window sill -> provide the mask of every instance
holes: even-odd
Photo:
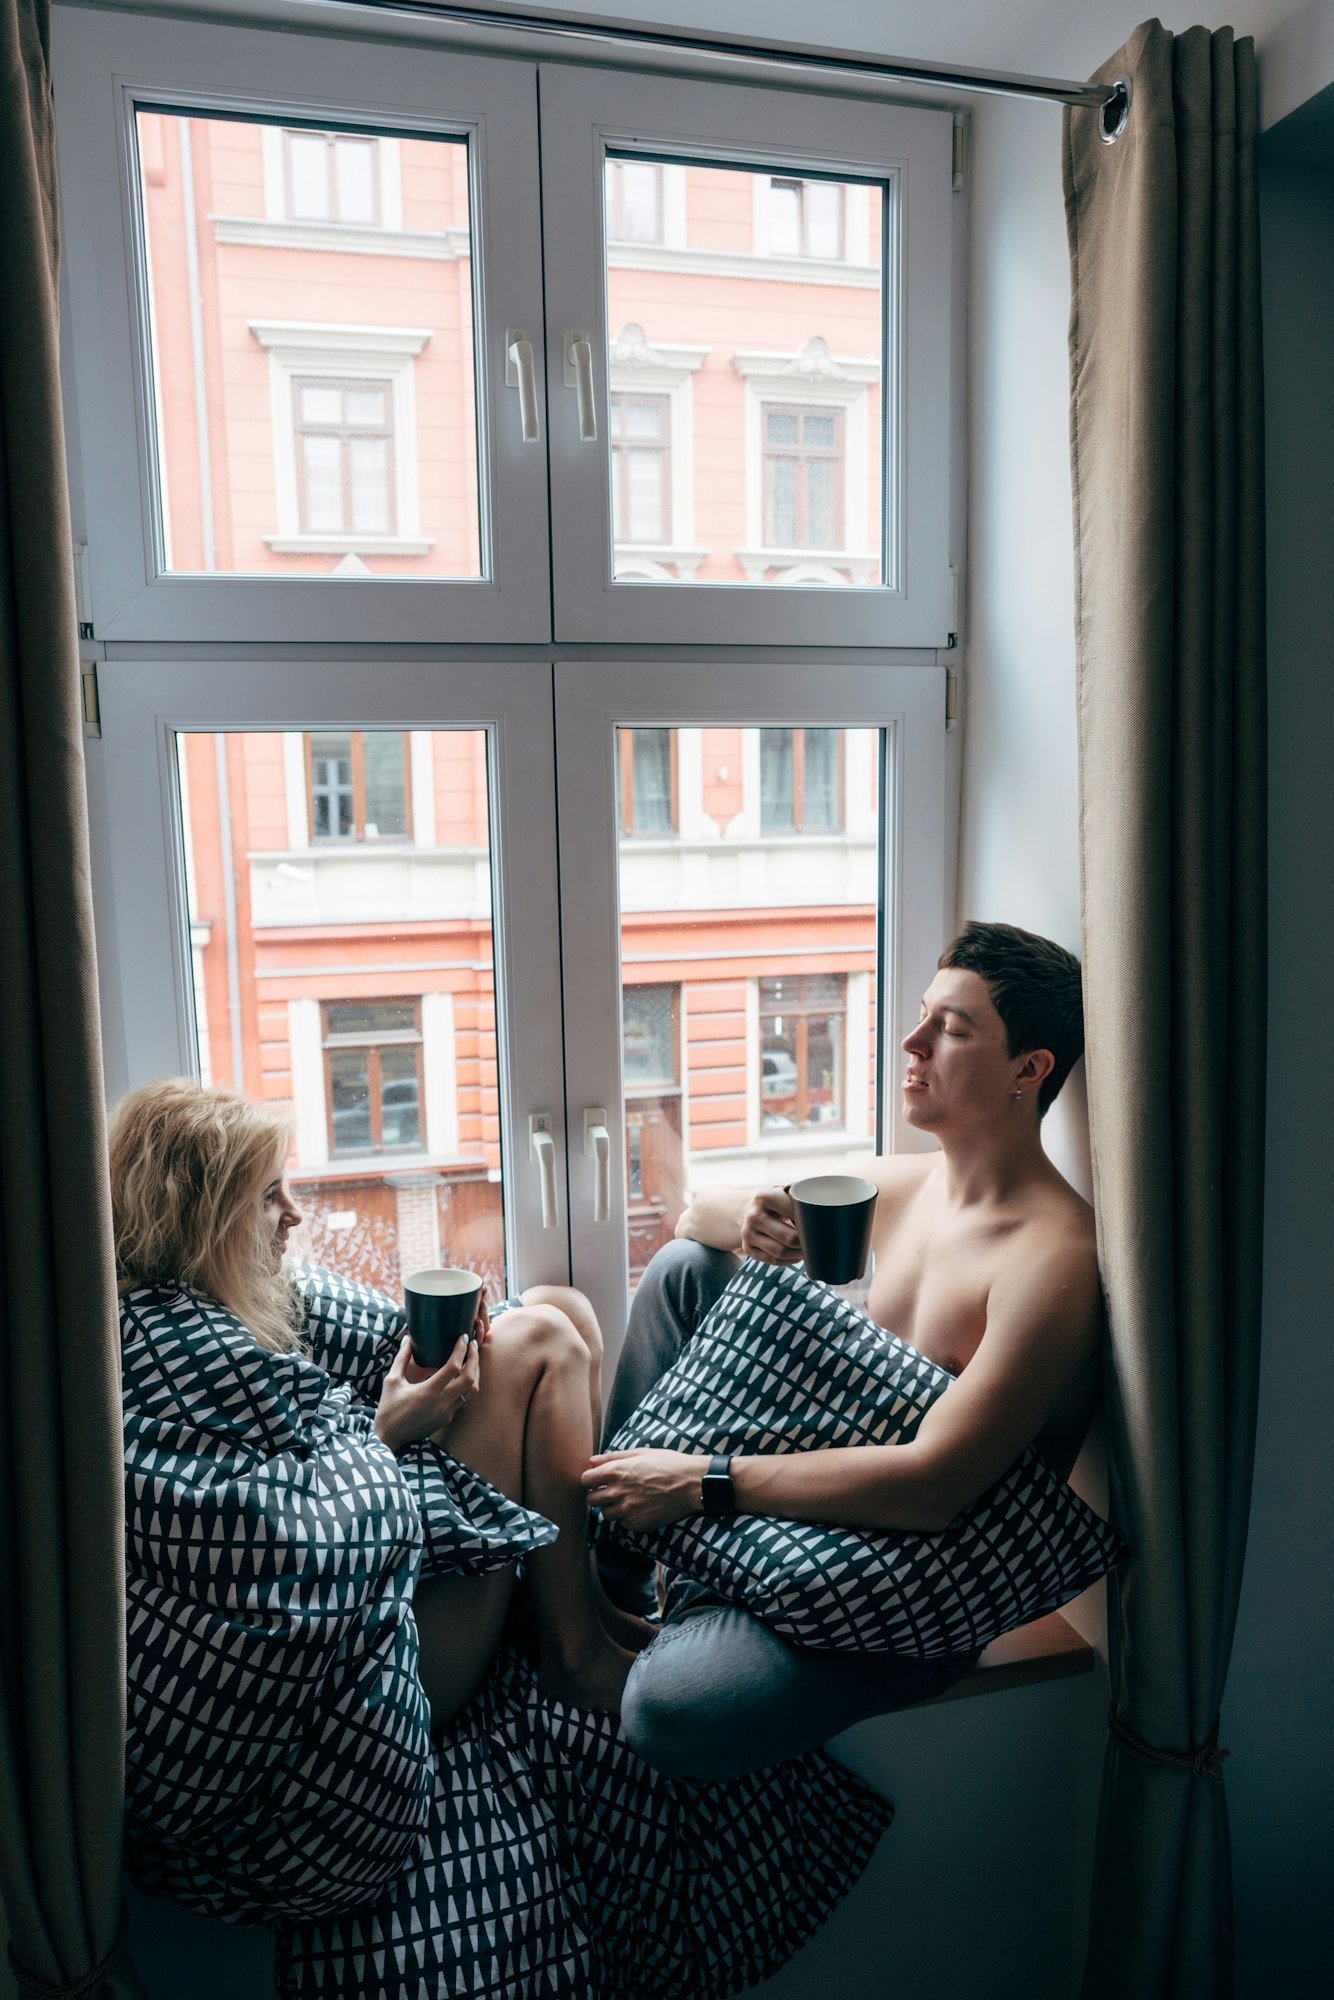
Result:
[[[1097,1651],[1056,1611],[995,1640],[984,1652],[977,1666],[943,1693],[924,1702],[907,1704],[916,1708],[933,1706],[1031,1684],[1091,1673],[1096,1665]]]
[[[427,554],[434,546],[434,541],[429,539],[340,535],[300,535],[264,537],[265,544],[276,554],[348,554],[386,556],[417,556]]]

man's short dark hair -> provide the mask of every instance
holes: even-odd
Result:
[[[1038,1114],[1043,1117],[1084,1049],[1081,967],[1074,955],[1054,942],[1011,925],[970,921],[937,961],[940,969],[970,969],[983,979],[1006,1032],[1008,1055],[1012,1058],[1045,1048],[1053,1055],[1055,1065],[1039,1089]]]

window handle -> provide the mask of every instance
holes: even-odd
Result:
[[[529,331],[521,329],[506,329],[506,385],[519,391],[522,441],[526,443],[540,442],[540,435],[533,350]]]
[[[544,1229],[556,1228],[558,1221],[556,1187],[555,1143],[552,1131],[552,1119],[550,1114],[534,1114],[529,1119],[530,1143],[530,1158],[536,1161],[539,1169],[542,1207],[542,1225]]]
[[[565,385],[576,389],[579,420],[579,434],[581,441],[596,441],[597,435],[591,344],[587,332],[580,330],[568,330],[564,337],[564,366],[563,377]]]
[[[586,1108],[584,1115],[584,1155],[593,1157],[595,1164],[593,1218],[594,1223],[610,1220],[610,1173],[611,1143],[605,1107]]]

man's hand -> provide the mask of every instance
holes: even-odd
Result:
[[[701,1509],[702,1480],[709,1463],[709,1457],[668,1450],[640,1449],[594,1455],[581,1479],[590,1503],[632,1528],[643,1529],[666,1525]]]
[[[790,1265],[801,1261],[801,1252],[793,1218],[795,1211],[792,1199],[781,1186],[758,1191],[751,1198],[742,1217],[741,1249],[744,1256],[775,1265]]]
[[[473,1338],[462,1336],[443,1366],[431,1371],[420,1369],[412,1360],[410,1335],[405,1335],[392,1366],[384,1380],[373,1426],[376,1435],[397,1454],[410,1444],[443,1429],[480,1387],[479,1359],[481,1334],[477,1329]],[[484,1308],[476,1327],[483,1328]]]

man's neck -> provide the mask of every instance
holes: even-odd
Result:
[[[1003,1207],[1050,1176],[1054,1170],[1043,1148],[1037,1125],[1026,1126],[1022,1132],[1003,1128],[937,1136],[942,1150],[945,1195],[950,1206],[959,1209]]]

